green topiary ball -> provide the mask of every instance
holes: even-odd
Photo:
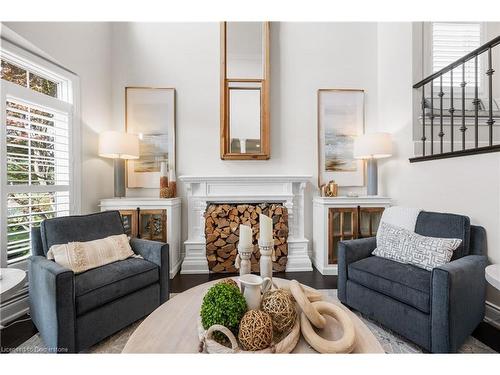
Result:
[[[244,297],[237,287],[224,283],[218,283],[210,288],[203,299],[200,314],[204,330],[215,324],[219,324],[224,326],[231,330],[237,336],[240,321],[247,310],[247,305]],[[224,339],[224,335],[216,331],[214,336],[218,341]]]

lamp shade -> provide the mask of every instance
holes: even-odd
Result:
[[[372,158],[377,159],[389,157],[392,155],[392,146],[391,135],[388,133],[381,133],[376,133],[366,134],[359,136],[354,140],[354,149],[353,154],[356,159],[370,159]]]
[[[99,156],[107,158],[120,159],[139,159],[139,140],[137,135],[122,132],[112,131],[107,131],[100,134],[99,139]]]

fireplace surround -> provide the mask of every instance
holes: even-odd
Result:
[[[184,243],[185,247],[185,255],[181,269],[181,274],[194,274],[209,273],[206,248],[205,225],[205,214],[209,205],[215,203],[241,204],[258,203],[281,203],[286,208],[288,215],[288,254],[286,268],[287,272],[312,270],[308,247],[309,241],[304,235],[304,194],[306,185],[310,180],[312,176],[296,175],[240,175],[238,176],[180,176],[179,180],[186,185],[187,194],[188,238]]]

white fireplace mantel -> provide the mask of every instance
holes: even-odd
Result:
[[[310,180],[312,176],[300,175],[233,175],[229,176],[180,176],[179,180],[187,187],[188,238],[185,242],[185,256],[180,273],[186,274],[209,273],[205,244],[205,223],[204,214],[209,203],[256,203],[265,202],[282,203],[288,210],[289,227],[287,272],[312,270],[311,261],[308,254],[308,240],[304,235],[304,192],[306,185]]]

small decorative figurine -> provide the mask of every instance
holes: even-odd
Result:
[[[336,184],[334,180],[333,180],[328,182],[328,183],[321,186],[320,189],[321,196],[326,197],[336,197],[338,194],[338,184]]]

